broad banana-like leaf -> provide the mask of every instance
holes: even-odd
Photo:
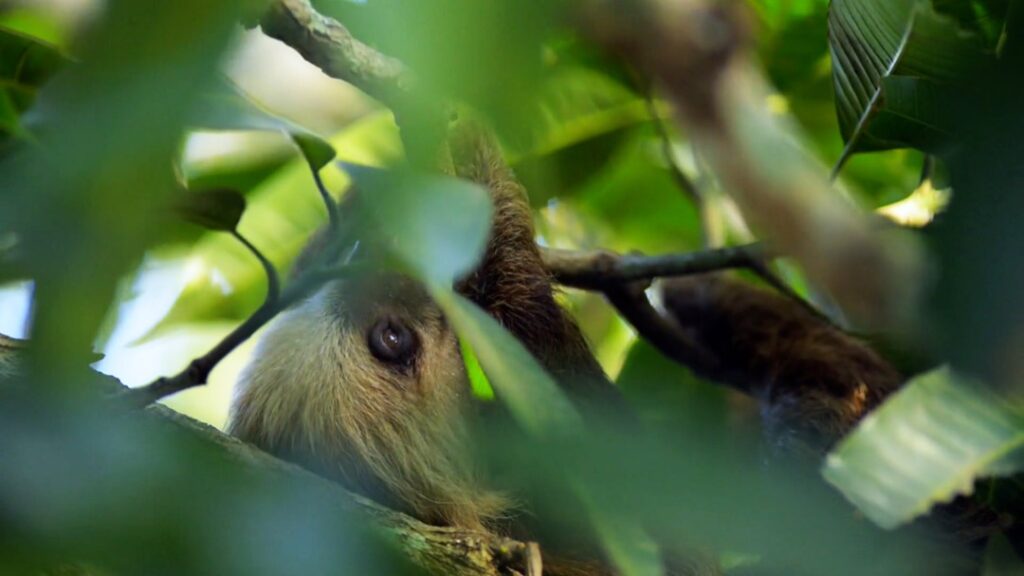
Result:
[[[975,480],[980,477],[1019,471],[1024,463],[1024,407],[990,391],[983,385],[959,375],[946,368],[940,368],[913,379],[874,413],[868,416],[827,458],[823,473],[826,479],[838,488],[867,516],[884,528],[894,528],[926,512],[936,504],[949,501],[957,495],[971,493]]]
[[[836,109],[843,138],[847,145],[846,156],[855,152],[913,146],[928,151],[937,151],[945,142],[943,135],[949,131],[949,107],[955,105],[955,96],[949,89],[988,62],[989,57],[979,39],[964,29],[952,18],[936,12],[929,0],[834,0],[829,11],[829,40],[832,57]]]

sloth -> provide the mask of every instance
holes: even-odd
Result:
[[[511,499],[486,487],[477,464],[469,458],[468,428],[477,414],[456,335],[423,286],[401,274],[382,270],[330,283],[277,318],[262,337],[237,386],[229,421],[228,432],[273,453],[294,460],[377,500],[431,523],[482,529],[502,520],[511,509]],[[614,390],[591,353],[576,323],[555,301],[553,287],[541,260],[525,192],[504,162],[495,143],[480,128],[455,129],[449,141],[455,174],[488,188],[494,205],[492,233],[477,269],[457,282],[456,289],[490,314],[523,343],[557,381],[572,382],[576,398],[614,396]]]
[[[481,530],[498,529],[514,511],[513,498],[491,487],[481,466],[471,456],[468,433],[478,413],[455,332],[422,285],[402,274],[382,270],[331,282],[278,317],[265,332],[238,383],[229,421],[230,433],[275,454],[308,467],[378,501],[429,523]],[[756,397],[761,403],[767,430],[782,445],[828,447],[901,382],[901,376],[870,348],[782,297],[721,276],[701,276],[662,283],[666,316],[700,341],[728,370],[709,375]],[[497,143],[481,128],[473,126],[453,129],[448,142],[456,175],[489,189],[494,208],[490,237],[478,268],[455,283],[456,290],[487,312],[520,341],[577,403],[618,410],[624,405],[592,354],[577,324],[555,300],[555,290],[538,248],[526,193],[504,161]]]

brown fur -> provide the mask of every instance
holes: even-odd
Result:
[[[810,450],[812,454],[821,454],[902,383],[903,376],[868,346],[816,316],[794,301],[719,274],[694,276],[664,281],[660,287],[664,306],[669,315],[718,358],[722,371],[704,376],[727,383],[760,400],[767,436],[777,449],[786,452]]]

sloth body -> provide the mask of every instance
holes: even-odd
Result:
[[[511,500],[493,489],[470,455],[468,432],[480,408],[473,398],[455,333],[423,287],[398,273],[381,272],[333,282],[280,316],[264,334],[238,385],[229,425],[232,434],[332,478],[387,505],[432,523],[483,530],[500,526],[512,509]],[[767,421],[796,425],[800,437],[812,436],[827,446],[899,383],[899,375],[869,349],[782,298],[735,282],[702,278],[664,283],[666,310],[732,370],[713,375],[760,399]],[[491,236],[478,269],[454,286],[517,337],[574,399],[585,405],[618,406],[619,398],[589,350],[576,324],[554,300],[554,291],[535,242],[531,213],[524,191],[505,164],[496,145],[479,130],[455,131],[449,142],[456,174],[487,187],[495,207]]]

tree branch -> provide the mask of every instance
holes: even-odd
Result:
[[[392,109],[402,107],[407,95],[416,83],[412,74],[399,60],[383,54],[353,37],[346,27],[334,19],[318,13],[308,0],[279,0],[274,2],[261,19],[260,24],[264,33],[283,42],[300,53],[304,59],[320,68],[326,75],[348,82]]]
[[[259,21],[263,32],[293,48],[305,59],[319,68],[327,75],[347,82],[379,101],[391,110],[400,129],[406,157],[413,165],[435,167],[439,148],[443,141],[448,119],[448,107],[445,103],[417,88],[418,83],[410,70],[399,60],[381,53],[353,36],[346,27],[334,19],[318,13],[308,0],[276,0]]]
[[[655,278],[688,275],[735,268],[751,268],[771,256],[762,244],[756,243],[743,246],[720,248],[694,252],[652,256],[632,254],[620,255],[606,250],[586,251],[575,251],[548,249],[541,251],[545,265],[558,283],[577,288],[602,291],[618,288],[624,284],[651,280]]]

